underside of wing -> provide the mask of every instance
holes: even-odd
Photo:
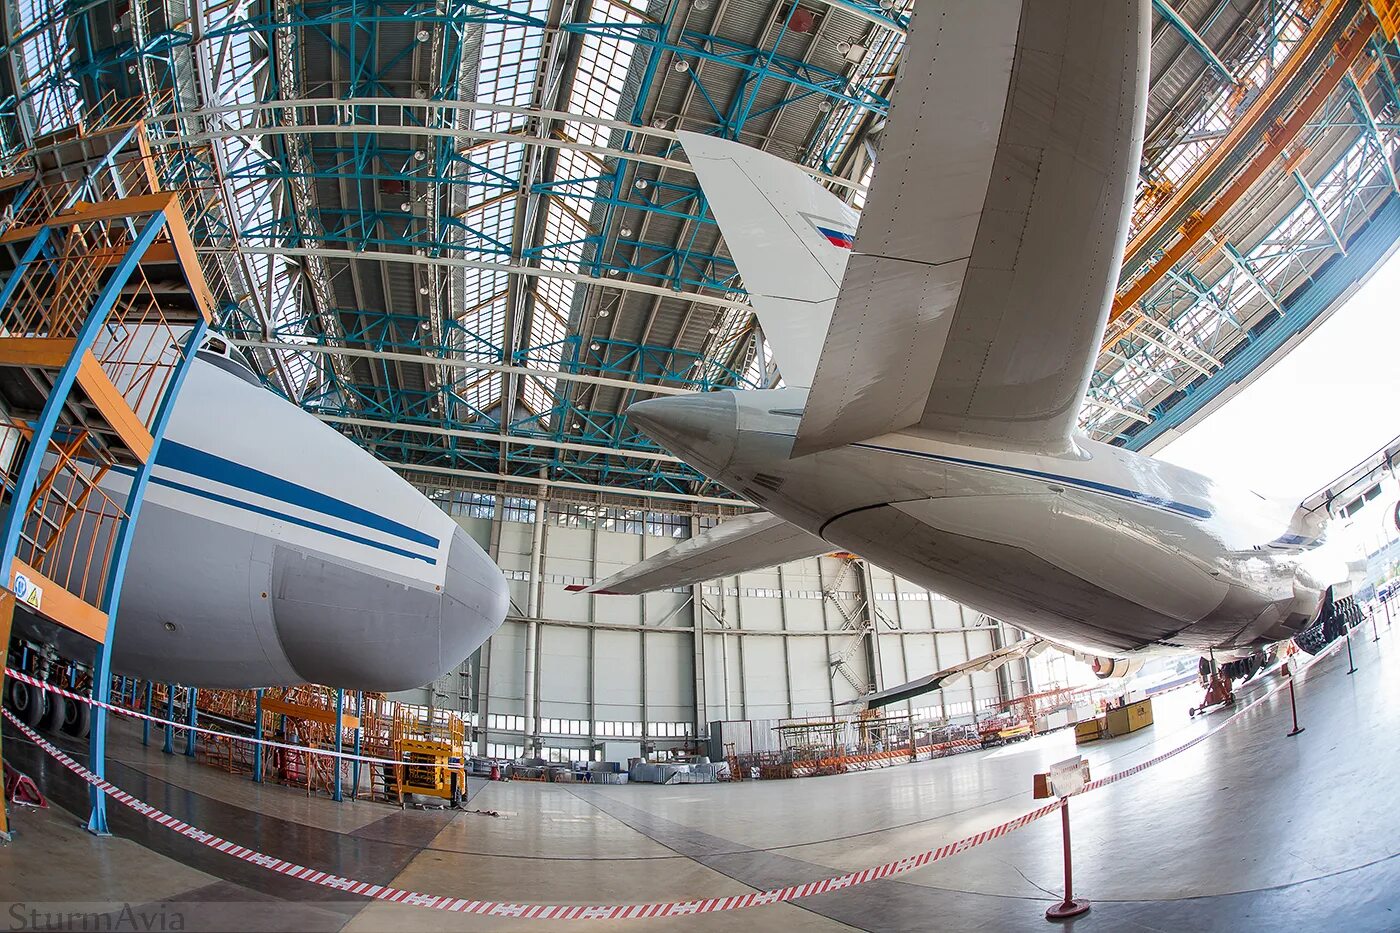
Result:
[[[1135,173],[1141,152],[1150,16],[1147,0],[919,4],[917,6],[870,190],[816,370],[794,457],[917,426],[983,443],[1055,452],[1068,448],[1103,331],[1126,237]]]
[[[570,586],[569,590],[618,595],[633,595],[700,583],[741,572],[765,568],[790,561],[827,553],[833,549],[829,543],[771,514],[763,513],[732,519],[678,544],[591,586]]]
[[[857,702],[869,709],[875,709],[918,696],[942,688],[958,678],[977,672],[993,671],[1014,660],[1034,656],[1050,646],[1043,639],[1036,637],[1027,637],[1015,643],[904,684],[861,697]]]

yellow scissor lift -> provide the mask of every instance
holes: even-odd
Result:
[[[384,795],[395,796],[402,806],[405,793],[444,799],[454,806],[462,801],[467,790],[466,780],[467,728],[461,716],[445,710],[402,704],[395,708],[391,742],[393,759],[402,763],[384,769]]]
[[[213,315],[214,301],[201,270],[176,192],[163,191],[141,123],[73,129],[34,143],[27,172],[0,181],[0,476],[4,503],[0,515],[0,569],[7,598],[0,601],[0,629],[10,663],[37,677],[90,664],[93,697],[107,700],[113,627],[126,560],[144,493],[179,386]],[[43,704],[46,729],[70,725],[69,702],[15,680],[0,687]],[[81,725],[90,735],[90,769],[100,776],[104,771],[105,715],[99,707]],[[93,790],[89,830],[107,833],[103,794]],[[0,807],[0,832],[9,831]]]

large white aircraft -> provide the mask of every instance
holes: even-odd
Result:
[[[680,138],[741,275],[786,387],[656,398],[635,403],[627,414],[642,430],[701,471],[768,512],[726,523],[588,589],[624,593],[678,586],[842,548],[910,580],[1094,659],[1101,675],[1127,673],[1132,658],[1163,650],[1250,656],[1269,643],[1296,636],[1313,647],[1338,632],[1354,584],[1347,554],[1324,542],[1324,517],[1082,435],[1076,422],[1101,344],[1123,254],[1143,138],[1150,28],[1149,1],[924,3],[917,6],[864,210],[860,216],[796,166],[770,154],[703,135],[682,133]]]
[[[172,413],[136,528],[115,627],[112,663],[114,671],[188,686],[238,688],[314,683],[370,691],[396,691],[428,684],[462,662],[501,625],[509,602],[503,573],[454,520],[398,475],[334,429],[264,388],[240,355],[221,337],[211,334],[200,346]],[[17,613],[15,629],[36,645],[55,640],[58,653],[77,660],[91,655],[91,643],[40,622],[27,610]],[[125,495],[130,473],[103,482],[110,495]],[[68,545],[85,554],[92,528],[81,528]]]

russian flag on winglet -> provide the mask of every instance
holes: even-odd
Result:
[[[851,249],[853,245],[853,234],[840,230],[824,226],[817,224],[816,228],[831,244],[837,247],[845,249]]]

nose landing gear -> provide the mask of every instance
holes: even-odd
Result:
[[[1233,691],[1230,678],[1221,671],[1217,671],[1210,675],[1203,701],[1200,705],[1189,709],[1188,713],[1193,718],[1197,715],[1203,713],[1212,707],[1222,708],[1235,705],[1236,699]]]

